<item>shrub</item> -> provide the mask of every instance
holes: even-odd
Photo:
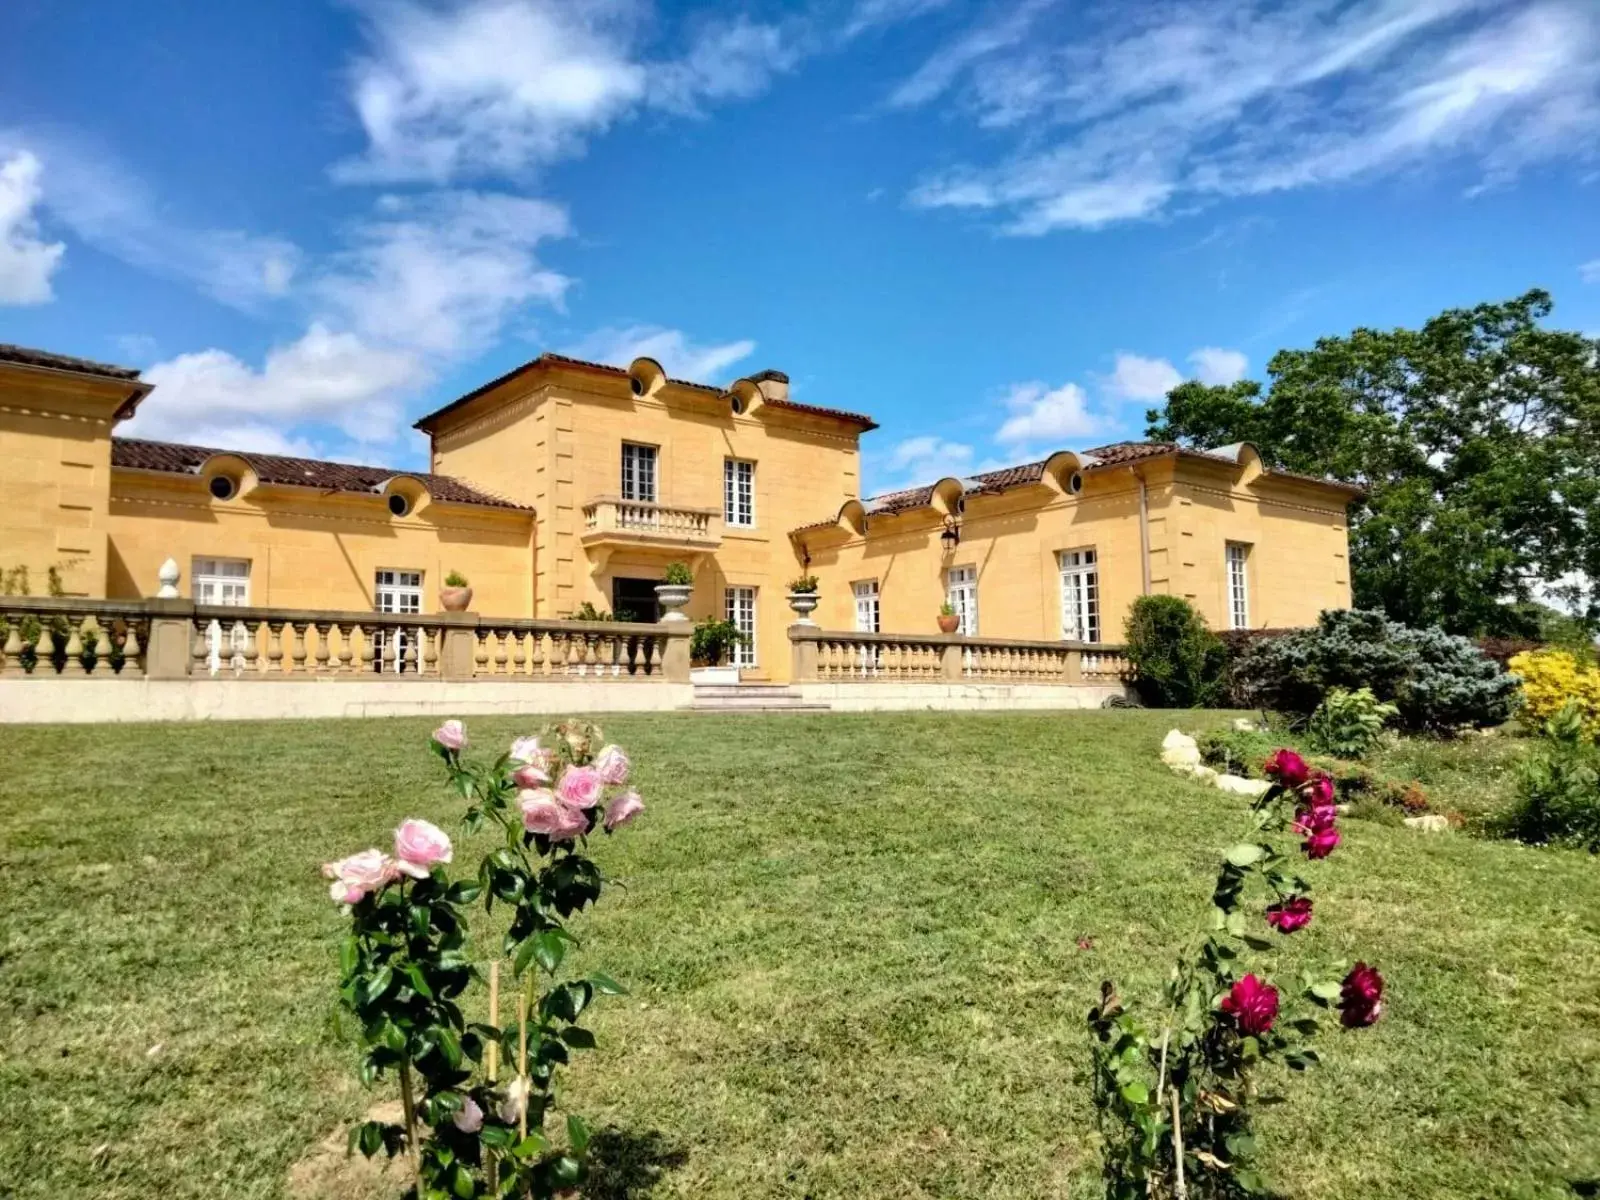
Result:
[[[1412,629],[1391,621],[1380,613],[1357,610],[1332,610],[1322,613],[1317,626],[1251,645],[1237,671],[1248,703],[1283,713],[1293,722],[1304,723],[1334,688],[1370,688],[1377,699],[1397,705],[1399,725],[1410,731],[1451,732],[1461,727],[1499,724],[1511,714],[1517,700],[1518,680],[1480,653],[1469,640],[1434,629]]]
[[[788,591],[797,594],[814,594],[818,591],[819,585],[818,578],[814,575],[805,575],[792,580],[788,585]]]
[[[1600,738],[1600,667],[1583,666],[1568,652],[1555,650],[1518,654],[1510,660],[1511,669],[1521,677],[1525,716],[1533,723],[1546,724],[1570,703],[1576,705],[1585,733],[1592,738]]]
[[[1219,771],[1252,778],[1261,778],[1263,765],[1277,744],[1269,734],[1254,730],[1223,729],[1205,732],[1196,741],[1203,762]]]
[[[555,1069],[596,1039],[579,1021],[594,999],[624,990],[603,973],[563,978],[561,968],[574,938],[565,922],[600,899],[604,880],[599,866],[586,855],[590,835],[623,827],[644,807],[636,791],[622,790],[631,769],[626,755],[590,724],[566,721],[550,730],[548,743],[520,737],[505,754],[477,765],[463,759],[467,733],[459,721],[449,721],[433,734],[432,746],[444,762],[452,795],[466,801],[463,824],[471,833],[490,821],[504,832],[471,877],[453,882],[448,872],[455,850],[446,832],[425,820],[407,819],[395,832],[393,856],[372,848],[323,867],[333,899],[347,910],[351,929],[339,948],[341,1006],[359,1023],[362,1082],[397,1076],[404,1123],[369,1120],[350,1129],[350,1148],[407,1159],[416,1197],[551,1197],[570,1194],[585,1178],[589,1130],[580,1116],[568,1113],[561,1136],[546,1126],[555,1104]],[[485,972],[473,959],[467,910],[481,900],[488,912],[498,899],[509,927],[488,960],[488,1022],[467,1021],[462,996]],[[507,975],[514,1017],[500,1021],[499,983]]]
[[[691,639],[691,657],[694,661],[712,665],[720,665],[731,650],[738,645],[744,644],[747,640],[734,623],[724,619],[709,619],[695,626]]]
[[[463,588],[469,586],[469,581],[463,574],[455,570],[451,570],[445,577],[445,586],[455,588]]]
[[[1362,759],[1376,747],[1386,722],[1398,714],[1397,705],[1378,700],[1370,688],[1364,687],[1352,691],[1337,687],[1330,690],[1309,719],[1308,734],[1313,746],[1318,752],[1348,759]]]
[[[1540,749],[1524,763],[1518,781],[1517,798],[1491,825],[1502,835],[1533,844],[1565,844],[1600,852],[1600,751],[1585,732],[1583,713],[1576,702],[1569,702],[1544,726]]]
[[[664,572],[663,583],[676,586],[691,586],[693,582],[693,574],[689,566],[681,561],[675,561],[668,564]]]
[[[1152,707],[1182,708],[1203,707],[1217,702],[1225,656],[1221,641],[1208,629],[1199,613],[1182,597],[1149,594],[1136,599],[1125,622],[1125,639],[1128,659],[1135,672],[1135,687],[1144,703]]]
[[[1285,750],[1273,757],[1273,786],[1254,802],[1248,837],[1227,851],[1214,884],[1211,929],[1197,950],[1180,958],[1167,986],[1159,1025],[1148,1025],[1126,1008],[1110,980],[1087,1018],[1094,1040],[1094,1095],[1102,1136],[1103,1175],[1107,1200],[1231,1200],[1268,1191],[1255,1165],[1254,1107],[1261,1102],[1256,1075],[1264,1063],[1302,1071],[1320,1061],[1310,1043],[1320,1029],[1312,1010],[1279,1011],[1293,1003],[1263,966],[1246,967],[1249,956],[1264,956],[1314,919],[1311,887],[1300,875],[1288,838],[1303,837],[1301,849],[1308,860],[1324,858],[1340,842],[1327,778],[1313,775],[1299,756]],[[1300,1000],[1323,1009],[1338,1008],[1340,1024],[1349,1030],[1372,1025],[1380,1015],[1384,981],[1375,969],[1359,962],[1341,981],[1304,971]]]

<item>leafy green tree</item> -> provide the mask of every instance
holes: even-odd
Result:
[[[1310,350],[1282,350],[1268,362],[1269,389],[1249,380],[1219,388],[1188,381],[1170,392],[1166,409],[1148,412],[1148,436],[1203,447],[1249,440],[1274,467],[1357,482],[1368,489],[1351,514],[1351,569],[1355,603],[1412,626],[1438,625],[1459,634],[1535,635],[1528,604],[1541,589],[1567,602],[1590,629],[1600,624],[1600,339],[1541,327],[1553,304],[1546,291],[1533,290],[1511,301],[1443,312],[1418,329],[1356,330],[1346,337],[1321,338]]]

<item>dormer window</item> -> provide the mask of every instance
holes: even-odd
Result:
[[[211,496],[218,500],[225,501],[232,499],[237,493],[238,489],[237,481],[228,475],[219,474],[212,477],[209,482],[208,487]]]
[[[387,501],[388,509],[394,517],[401,518],[406,517],[411,511],[410,501],[402,494],[396,493],[390,495]]]

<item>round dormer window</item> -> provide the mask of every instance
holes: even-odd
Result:
[[[741,415],[744,410],[744,404],[742,400],[738,395],[730,393],[729,397],[731,412],[735,415]]]
[[[232,499],[237,493],[238,489],[237,482],[231,476],[219,474],[211,478],[208,485],[209,492],[215,499],[224,501]]]
[[[630,389],[632,394],[636,397],[642,397],[645,393],[645,383],[639,376],[632,376],[630,379]]]
[[[411,510],[411,505],[408,499],[403,495],[396,493],[389,496],[387,502],[389,510],[394,517],[406,517]]]
[[[1083,479],[1081,473],[1077,472],[1073,472],[1069,478],[1068,483],[1068,491],[1072,494],[1077,494],[1081,492],[1083,487]]]

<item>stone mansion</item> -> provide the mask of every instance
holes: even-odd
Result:
[[[729,617],[750,636],[738,659],[746,678],[787,679],[790,580],[816,575],[822,629],[913,634],[934,632],[941,604],[950,603],[970,636],[1119,643],[1126,609],[1143,592],[1187,596],[1214,628],[1305,626],[1323,609],[1349,605],[1346,510],[1357,488],[1267,469],[1249,444],[1198,451],[1164,443],[1129,442],[1055,453],[1034,462],[872,497],[861,495],[860,438],[877,427],[870,417],[790,399],[787,376],[769,369],[721,387],[669,378],[653,359],[612,366],[545,353],[417,421],[432,445],[426,473],[117,437],[116,426],[161,396],[133,370],[10,345],[0,349],[0,581],[42,594],[48,578],[66,595],[113,599],[154,596],[163,561],[180,564],[182,594],[201,602],[339,611],[434,612],[444,576],[455,570],[471,581],[474,611],[497,617],[564,617],[586,605],[649,621],[657,616],[654,587],[671,561],[693,569],[690,618]]]

